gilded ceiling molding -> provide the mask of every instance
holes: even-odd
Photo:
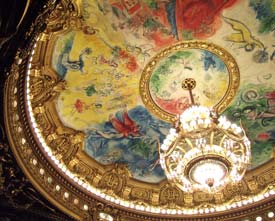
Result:
[[[257,213],[264,213],[271,208],[274,208],[275,180],[274,158],[264,165],[248,172],[242,182],[226,186],[224,190],[212,195],[202,192],[195,192],[191,194],[183,193],[176,187],[170,184],[165,180],[156,184],[150,184],[134,179],[125,165],[119,164],[102,165],[83,152],[84,142],[84,133],[65,126],[59,118],[54,101],[66,87],[66,81],[62,80],[51,67],[51,58],[54,43],[58,36],[72,30],[81,30],[83,24],[80,11],[76,4],[66,1],[62,1],[46,21],[48,25],[46,30],[38,36],[41,30],[33,25],[29,34],[34,35],[32,43],[27,49],[19,51],[18,55],[12,67],[10,75],[6,83],[5,92],[5,122],[11,147],[20,166],[33,184],[49,201],[71,216],[79,220],[100,220],[100,213],[103,212],[112,216],[116,221],[123,220],[202,220],[208,220],[214,216],[222,220],[239,220],[251,213],[253,217]],[[232,99],[238,86],[238,74],[233,76],[232,90],[229,90],[228,95],[218,106],[219,111],[223,110]],[[217,50],[209,44],[209,47],[213,52],[227,58],[228,66],[233,68],[233,72],[238,73],[237,67],[228,55],[221,49]],[[181,47],[187,45],[183,43],[176,46]],[[155,65],[152,62],[147,68]],[[41,22],[43,16],[39,18]]]

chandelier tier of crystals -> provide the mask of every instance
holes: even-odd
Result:
[[[235,183],[241,180],[250,162],[250,142],[245,133],[243,128],[229,121],[223,116],[219,117],[215,111],[206,107],[200,106],[195,104],[192,92],[196,85],[196,81],[191,78],[186,78],[182,84],[182,88],[188,90],[189,92],[192,105],[188,108],[180,115],[175,123],[175,127],[170,129],[169,133],[160,148],[160,163],[169,181],[177,186],[185,192],[202,191],[212,193],[219,191],[229,183]]]

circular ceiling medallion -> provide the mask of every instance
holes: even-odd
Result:
[[[188,78],[192,78],[196,80],[198,86],[193,90],[195,103],[214,108],[219,112],[223,111],[233,99],[239,86],[240,76],[238,65],[232,56],[224,49],[212,43],[201,41],[189,41],[178,43],[166,48],[153,57],[145,67],[140,80],[140,93],[145,106],[162,119],[171,122],[175,120],[175,116],[183,112],[191,103],[188,92],[183,90],[181,85],[184,79]]]

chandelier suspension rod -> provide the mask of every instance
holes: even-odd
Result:
[[[192,89],[188,89],[190,98],[191,100],[191,104],[194,105],[195,104],[194,99],[193,92],[192,94]]]

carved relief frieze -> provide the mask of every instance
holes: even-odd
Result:
[[[115,164],[115,165],[110,167],[110,169],[107,169],[105,173],[103,174],[101,179],[98,184],[98,187],[104,189],[106,189],[107,193],[109,191],[114,193],[117,195],[121,195],[122,193],[123,188],[127,183],[128,179],[130,176],[130,174],[127,168],[123,165]]]
[[[30,86],[32,102],[33,107],[43,104],[50,101],[58,96],[61,91],[65,89],[66,86],[66,82],[46,73],[41,74],[41,71],[35,69],[31,71],[30,80]]]
[[[150,193],[151,191],[143,189],[144,188],[134,187],[133,187],[131,191],[131,195],[130,195],[132,200],[138,200],[145,201],[145,202],[150,200],[151,193],[150,195]]]
[[[185,194],[176,187],[169,184],[166,184],[161,188],[159,196],[161,205],[165,205],[172,208],[175,207],[175,209],[177,205],[179,206],[184,204],[184,202],[183,195]]]
[[[88,183],[93,184],[93,181],[99,172],[98,173],[97,169],[92,169],[86,164],[82,161],[76,157],[68,163],[68,167],[73,173],[78,174],[78,178],[82,180],[82,179],[87,181]]]
[[[257,183],[261,186],[265,186],[267,184],[274,182],[275,174],[275,168],[274,166],[269,169],[270,170],[265,171],[258,176],[256,182],[257,180]]]

